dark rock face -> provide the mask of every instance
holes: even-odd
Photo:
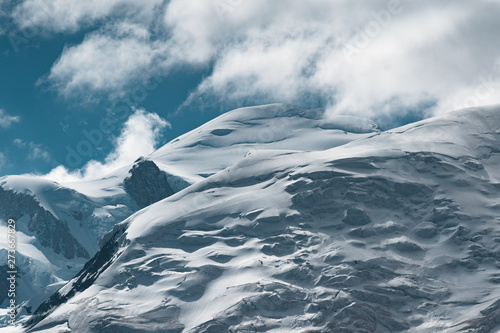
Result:
[[[78,292],[82,292],[92,285],[102,272],[106,270],[113,262],[113,257],[119,245],[119,237],[123,235],[124,231],[123,229],[115,228],[111,235],[107,235],[109,238],[97,254],[90,260],[86,263],[84,267],[70,283],[72,284],[71,288],[65,292],[59,291],[54,294],[39,306],[30,319],[26,322],[25,327],[32,327],[42,320],[58,306],[64,303]]]
[[[24,215],[29,216],[30,220],[27,226],[27,230],[39,240],[42,246],[53,249],[55,253],[64,255],[65,258],[72,259],[76,257],[85,258],[90,257],[87,251],[71,234],[65,222],[58,219],[48,211],[43,208],[31,195],[16,192],[4,189],[0,186],[0,217],[4,219],[14,218],[16,221]]]
[[[131,196],[140,208],[146,207],[175,193],[167,181],[167,176],[165,172],[161,171],[153,161],[147,160],[141,157],[135,163],[129,172],[129,176],[124,181],[125,191]]]

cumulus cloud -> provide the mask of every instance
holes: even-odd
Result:
[[[12,124],[20,122],[20,117],[18,116],[12,116],[6,113],[6,111],[2,109],[0,109],[0,127],[5,128],[9,128]]]
[[[76,94],[81,95],[96,92],[108,92],[121,91],[146,75],[149,71],[155,67],[155,60],[161,53],[161,45],[150,41],[150,34],[148,30],[138,25],[123,23],[119,23],[103,32],[93,33],[87,36],[83,42],[76,46],[64,49],[62,54],[52,67],[48,79],[52,85],[58,89],[60,93],[66,96]]]
[[[74,171],[69,171],[63,166],[59,166],[55,168],[45,177],[52,180],[60,182],[76,181],[83,179],[95,179],[107,174],[122,167],[130,164],[139,157],[147,155],[154,151],[160,141],[162,132],[165,128],[170,127],[169,123],[158,115],[154,113],[149,113],[141,109],[137,109],[129,118],[125,123],[120,135],[116,138],[114,150],[107,156],[103,162],[92,160],[87,163],[82,169]]]
[[[307,4],[293,1],[278,1],[282,6],[256,1],[250,4],[242,3],[241,8],[235,8],[226,22],[236,41],[223,46],[217,55],[213,73],[203,81],[189,99],[187,104],[216,95],[218,103],[230,100],[246,100],[253,97],[267,102],[272,100],[299,103],[311,95],[318,95],[332,113],[356,114],[373,118],[383,118],[388,115],[405,113],[423,106],[428,115],[459,108],[500,102],[500,69],[498,65],[500,48],[495,41],[494,30],[500,27],[496,18],[500,11],[497,4],[486,1],[472,3],[444,1],[437,4],[426,1],[417,2],[402,1],[398,2],[374,1],[360,3],[316,1]],[[249,22],[250,29],[238,29],[241,23]],[[256,21],[244,21],[251,18]]]
[[[480,0],[474,2],[463,0],[424,1],[394,0],[333,1],[259,0],[172,0],[162,5],[153,1],[136,15],[126,8],[134,5],[132,1],[116,0],[104,5],[96,0],[77,5],[64,21],[66,9],[53,11],[62,18],[56,23],[36,18],[37,8],[45,1],[37,0],[24,0],[15,16],[19,24],[35,24],[50,31],[75,30],[104,17],[110,18],[105,27],[89,34],[81,44],[66,48],[60,58],[52,67],[48,80],[65,96],[81,91],[123,93],[131,82],[146,75],[145,69],[165,75],[178,66],[206,66],[213,69],[190,96],[184,105],[208,102],[236,106],[241,103],[282,102],[303,104],[312,96],[333,113],[355,114],[376,119],[399,115],[416,110],[431,115],[462,107],[500,103],[500,47],[495,33],[500,30],[500,9],[498,1]]]

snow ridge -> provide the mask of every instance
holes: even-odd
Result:
[[[308,110],[279,104],[258,107],[241,109],[229,112],[169,143],[150,156],[141,158],[131,165],[125,166],[101,178],[61,184],[38,176],[8,176],[0,179],[0,198],[3,205],[0,209],[0,225],[9,218],[16,218],[19,229],[18,236],[24,241],[19,244],[23,250],[18,259],[26,267],[19,278],[24,292],[18,295],[22,321],[50,295],[83,268],[86,261],[106,244],[103,240],[100,247],[97,242],[117,223],[124,220],[138,210],[181,191],[230,166],[253,150],[293,149],[298,150],[320,150],[344,144],[380,132],[376,125],[367,120],[339,117],[335,120],[323,120],[323,109]],[[4,272],[0,269],[0,278],[6,277]],[[0,250],[0,256],[6,255],[6,250]],[[6,249],[7,244],[0,244],[2,249]]]
[[[206,178],[190,169],[192,179],[201,178],[191,186],[136,213],[117,225],[104,239],[102,248],[80,273],[39,308],[27,326],[32,332],[48,332],[58,329],[85,331],[119,330],[123,332],[150,330],[169,332],[389,332],[493,332],[498,330],[500,293],[498,289],[500,260],[500,180],[500,107],[458,111],[385,132],[377,131],[327,150],[283,149],[253,150],[227,168]],[[220,137],[231,136],[230,127],[209,123],[199,131]],[[193,146],[183,143],[192,133],[170,144],[184,145],[183,149],[213,150],[217,141],[207,144],[201,139]],[[157,162],[167,155],[165,146],[150,157]],[[221,118],[234,123],[238,112]],[[314,120],[315,111],[309,111],[305,121]],[[277,139],[286,132],[278,130]],[[283,141],[293,140],[293,134]]]

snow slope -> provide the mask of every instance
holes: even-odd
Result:
[[[90,198],[72,189],[66,188],[54,182],[31,176],[9,176],[0,179],[0,230],[5,229],[7,219],[12,218],[16,221],[17,248],[16,263],[20,274],[17,280],[19,284],[16,300],[21,306],[20,311],[21,316],[28,314],[56,290],[66,281],[75,275],[98,250],[98,241],[113,225],[129,216],[136,210],[131,199],[124,195],[105,198]],[[7,245],[3,240],[0,244],[0,261],[7,264]],[[7,302],[6,293],[1,293],[0,304]],[[0,278],[6,278],[6,271],[0,268]],[[5,323],[1,317],[0,323]]]
[[[118,222],[122,221],[143,206],[187,187],[229,166],[252,150],[278,149],[321,150],[343,144],[378,133],[378,127],[370,121],[351,117],[338,117],[329,121],[322,120],[323,110],[307,110],[279,104],[275,104],[231,111],[169,143],[147,158],[138,161],[133,165],[125,166],[100,179],[93,179],[70,183],[57,183],[39,176],[28,175],[20,176],[9,176],[0,178],[0,228],[4,228],[7,218],[14,218],[17,222],[19,242],[18,264],[23,268],[19,280],[22,285],[22,291],[17,298],[18,303],[22,304],[21,315],[28,314],[61,285],[80,271],[86,261],[98,251],[98,241]],[[7,256],[6,244],[0,243],[0,259]],[[163,189],[152,185],[166,182]],[[7,301],[2,293],[0,305]],[[6,273],[0,269],[0,278],[4,278]]]
[[[500,107],[458,111],[378,134],[322,151],[254,150],[226,169],[136,213],[115,227],[101,240],[101,248],[78,275],[40,306],[28,324],[31,332],[139,332],[144,331],[181,332],[494,332],[500,330],[500,194],[500,149]],[[160,149],[153,157],[166,154]],[[194,168],[187,171],[194,177]]]
[[[310,151],[323,150],[344,144],[352,141],[370,136],[380,131],[377,125],[366,119],[347,116],[337,116],[328,120],[324,120],[324,109],[306,109],[280,104],[272,104],[263,106],[243,108],[231,111],[172,141],[156,151],[149,158],[155,162],[160,168],[170,174],[178,176],[190,183],[194,183],[231,165],[251,150],[287,150]]]

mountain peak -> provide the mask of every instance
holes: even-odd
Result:
[[[126,191],[134,200],[140,208],[146,207],[173,194],[173,190],[168,182],[166,173],[160,170],[154,162],[143,157],[141,157],[135,161],[129,172],[129,174],[124,180],[124,186]]]
[[[308,150],[260,149],[169,198],[145,208],[116,226],[106,239],[101,250],[91,262],[99,261],[99,265],[90,265],[51,298],[58,304],[46,303],[36,311],[31,329],[35,331],[58,325],[75,329],[83,325],[91,331],[106,330],[141,331],[148,325],[177,332],[280,331],[328,332],[336,331],[399,332],[403,331],[428,332],[471,330],[492,332],[499,314],[498,272],[500,261],[498,243],[500,239],[498,193],[500,135],[495,130],[500,124],[496,113],[467,111],[432,119],[374,135],[360,134],[357,140],[325,150]],[[185,145],[180,137],[181,153],[193,150],[203,157],[206,151],[222,152],[211,136],[234,142],[230,135],[241,130],[241,124],[226,119],[206,126],[184,138],[185,144],[195,137],[213,145]],[[275,132],[294,142],[288,131],[292,126]],[[230,124],[234,132],[211,132],[215,129],[228,129]],[[252,118],[259,131],[267,126]],[[444,139],[432,142],[438,136]]]

